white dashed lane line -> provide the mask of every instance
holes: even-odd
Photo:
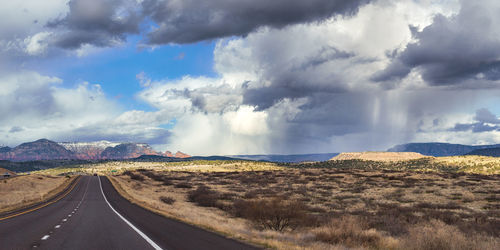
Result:
[[[51,236],[48,235],[46,235],[42,237],[41,240],[46,240]]]

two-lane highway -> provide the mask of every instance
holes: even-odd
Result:
[[[0,249],[151,249],[255,249],[255,247],[242,243],[196,227],[163,217],[130,203],[118,194],[106,177],[84,176],[78,182],[73,190],[63,198],[54,203],[34,211],[11,218],[0,220]]]

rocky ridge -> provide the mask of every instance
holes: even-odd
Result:
[[[41,139],[33,142],[24,143],[13,148],[5,147],[0,147],[0,160],[19,161],[52,160],[72,159],[85,160],[121,159],[129,159],[138,157],[142,155],[153,155],[182,158],[192,157],[179,151],[174,155],[168,151],[164,153],[153,150],[148,144],[142,143],[118,143],[106,141],[90,142],[64,142],[58,143],[45,139]]]

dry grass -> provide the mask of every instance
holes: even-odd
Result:
[[[167,171],[140,170],[127,175],[114,176],[113,180],[120,185],[129,198],[160,213],[241,239],[250,239],[263,245],[283,249],[340,249],[344,247],[376,249],[404,249],[412,242],[434,242],[443,248],[471,249],[469,242],[453,241],[453,237],[465,237],[481,243],[483,249],[499,246],[500,228],[500,176],[471,174],[382,170],[336,169],[317,169],[291,169],[267,171],[223,172]],[[303,219],[294,221],[295,225],[274,231],[257,219],[263,211],[249,213],[241,209],[242,204],[247,207],[265,207],[278,198],[304,210]],[[165,196],[175,200],[172,205],[162,201]],[[439,245],[443,239],[450,242],[447,246]],[[423,244],[420,249],[434,249]],[[135,174],[145,177],[132,179]]]
[[[320,168],[343,169],[379,170],[415,171],[420,172],[436,172],[459,173],[469,173],[489,175],[500,175],[500,157],[472,156],[453,156],[451,157],[427,157],[416,159],[398,160],[398,158],[394,158],[390,161],[379,158],[370,160],[361,159],[354,157],[352,159],[334,160],[321,162],[299,163],[280,163],[281,166],[296,168]]]
[[[62,190],[70,183],[71,179],[60,176],[40,175],[26,175],[8,179],[0,180],[0,212],[3,212],[20,208],[48,199]]]
[[[473,155],[467,155],[465,156],[439,157],[434,158],[433,161],[438,164],[443,164],[449,166],[456,166],[460,172],[472,173],[495,174],[500,174],[500,157],[479,156]]]
[[[33,173],[38,173],[51,175],[72,174],[92,174],[96,173],[102,175],[109,175],[120,174],[126,171],[131,171],[141,169],[160,171],[176,171],[199,172],[229,172],[250,171],[273,170],[281,170],[286,169],[274,163],[263,162],[245,161],[236,160],[234,161],[211,161],[202,160],[198,161],[172,162],[141,162],[113,161],[93,164],[77,165],[70,167],[62,167],[43,170],[35,172]]]
[[[438,220],[433,220],[427,223],[420,223],[409,229],[409,234],[402,242],[400,246],[401,249],[414,250],[419,250],[423,249],[430,250],[491,250],[498,249],[498,239],[496,243],[492,238],[490,238],[477,234],[467,235],[455,227]]]

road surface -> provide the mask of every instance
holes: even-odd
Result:
[[[0,219],[0,249],[126,249],[257,249],[257,248],[190,225],[166,218],[151,212],[129,202],[118,194],[106,177],[84,176],[66,196],[56,202],[34,211],[6,219]]]

